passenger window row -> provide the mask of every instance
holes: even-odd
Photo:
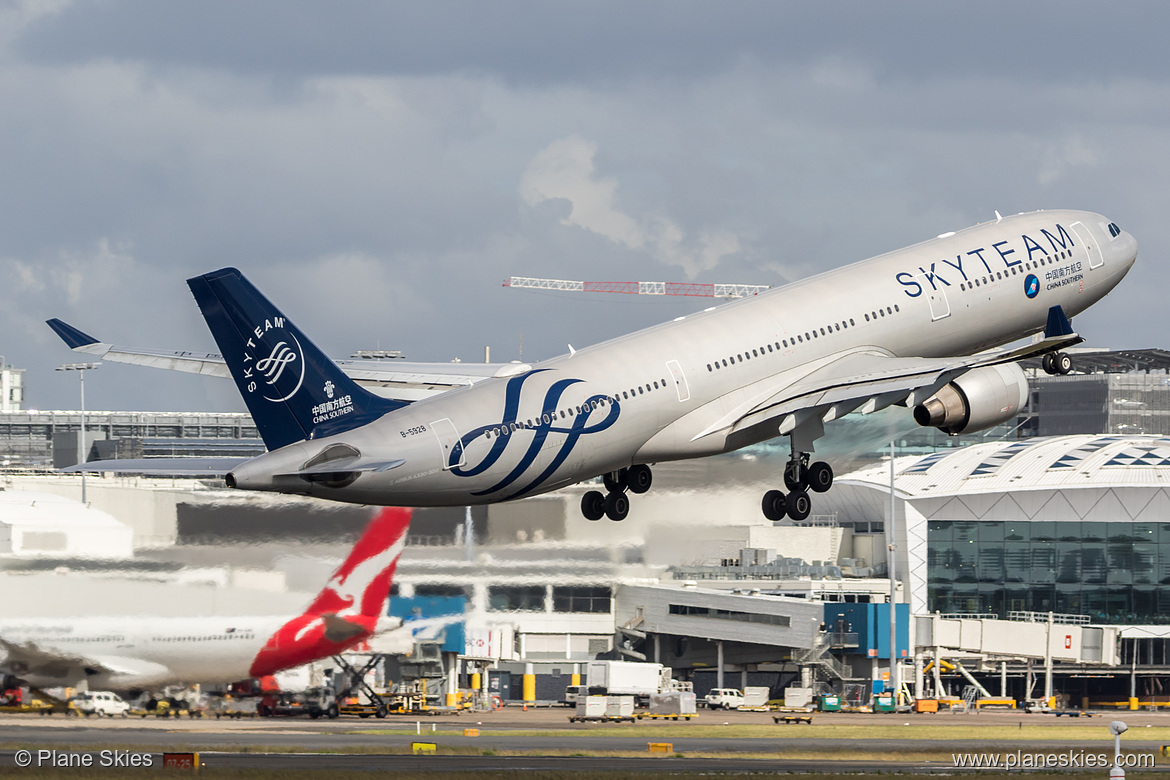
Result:
[[[1034,270],[1063,260],[1072,258],[1072,250],[1064,250],[1051,257],[1045,257],[1038,261],[1025,263],[1021,265],[1013,266],[1007,271],[996,272],[960,284],[960,290],[964,291],[988,284],[994,281],[1005,279],[1009,275],[1016,275],[1021,272]]]
[[[158,636],[152,637],[152,642],[186,642],[205,641],[235,639],[254,639],[254,633],[250,632],[224,634],[194,637],[190,636],[183,637],[167,636]]]
[[[712,363],[707,363],[707,371],[712,372],[755,358],[762,357],[767,353],[796,346],[830,334],[856,326],[855,320],[850,318],[822,327],[813,329],[803,334],[797,334],[790,339],[785,339],[724,358],[718,359]],[[864,314],[865,321],[875,320],[900,312],[900,305],[896,305]]]
[[[534,429],[542,424],[547,425],[558,419],[567,419],[572,418],[579,414],[586,414],[592,410],[620,401],[616,393],[615,395],[599,399],[595,399],[584,404],[557,411],[546,413],[539,417],[526,420],[509,423],[486,430],[483,435],[489,439],[500,436],[506,436],[518,430]],[[667,383],[666,378],[620,392],[622,398],[627,400],[659,390],[666,389]]]

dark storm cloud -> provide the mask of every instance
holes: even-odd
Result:
[[[492,74],[518,84],[548,84],[660,76],[687,79],[726,69],[749,56],[769,65],[799,64],[811,59],[844,54],[880,64],[883,77],[912,78],[1027,73],[1047,79],[1165,76],[1170,63],[1161,53],[1166,11],[1161,2],[989,2],[961,4],[929,2],[703,2],[610,0],[580,4],[525,1],[401,2],[279,0],[244,2],[228,0],[176,3],[149,0],[81,2],[68,13],[38,25],[19,44],[22,55],[38,63],[69,64],[108,58],[296,77],[327,74],[440,75],[461,72]]]
[[[417,360],[481,359],[485,344],[500,359],[547,357],[707,306],[711,301],[557,296],[503,289],[499,282],[511,274],[576,279],[782,283],[1006,213],[1048,207],[1088,208],[1111,215],[1139,238],[1146,259],[1170,252],[1162,227],[1170,165],[1170,96],[1158,37],[1170,13],[1157,4],[725,3],[197,3],[111,2],[9,4],[0,15],[0,355],[29,370],[29,405],[44,408],[73,406],[77,386],[51,369],[74,358],[42,323],[57,315],[103,339],[143,347],[215,349],[182,280],[225,265],[238,266],[333,356],[373,347],[401,349]],[[111,364],[86,383],[94,407],[155,409],[240,407],[229,383]],[[1170,279],[1157,261],[1144,261],[1120,290],[1076,323],[1094,344],[1156,347],[1158,292]]]

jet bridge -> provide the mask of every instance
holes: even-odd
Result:
[[[920,649],[935,648],[943,652],[1010,658],[1050,660],[1054,662],[1116,666],[1120,658],[1120,626],[1090,626],[1084,616],[1057,615],[1050,613],[1012,613],[1014,619],[1004,620],[989,616],[952,616],[936,614],[916,617],[916,644]]]

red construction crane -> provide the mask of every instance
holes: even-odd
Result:
[[[727,284],[711,283],[705,284],[673,282],[604,282],[578,281],[512,276],[502,282],[504,287],[573,292],[589,292],[700,297],[733,299],[753,296],[770,289],[770,285]]]

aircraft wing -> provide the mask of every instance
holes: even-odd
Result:
[[[936,358],[898,358],[874,351],[861,351],[831,357],[813,366],[811,371],[795,379],[789,377],[783,387],[766,388],[746,399],[695,436],[695,440],[720,431],[740,431],[780,417],[779,433],[786,434],[804,419],[816,415],[826,422],[858,410],[869,413],[893,404],[914,405],[926,400],[946,384],[971,369],[1012,362],[1073,346],[1084,341],[1073,330],[1062,312],[1050,313],[1049,324],[1043,338],[1021,347],[1007,347],[967,356]]]
[[[1,665],[6,671],[15,676],[32,675],[51,677],[71,678],[80,669],[85,669],[108,673],[120,671],[104,664],[100,660],[82,655],[61,653],[44,650],[34,643],[19,643],[0,638],[0,650],[4,651],[5,657]]]
[[[414,401],[514,370],[514,363],[428,363],[350,358],[335,361],[339,367],[359,385],[382,397],[404,401]],[[128,363],[156,368],[228,378],[230,373],[221,354],[185,351],[167,351],[123,347],[103,342],[56,318],[47,321],[48,326],[74,351],[94,356],[106,361]]]

